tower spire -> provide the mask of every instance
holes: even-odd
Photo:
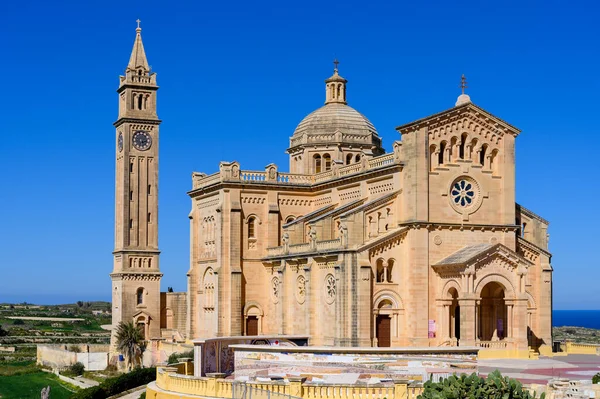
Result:
[[[338,68],[339,62],[336,58],[333,62],[334,64],[334,71],[333,75],[329,78],[325,80],[326,86],[326,99],[325,104],[336,103],[346,104],[346,86],[347,80],[342,77],[338,74]]]
[[[140,21],[141,20],[137,19],[136,37],[134,43],[128,66],[127,67],[127,71],[133,71],[142,69],[145,74],[149,73],[150,69],[146,56],[142,40],[141,33]]]

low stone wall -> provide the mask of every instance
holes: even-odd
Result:
[[[37,345],[37,364],[61,370],[68,367],[77,362],[81,362],[84,366],[86,370],[93,371],[104,370],[108,366],[109,354],[109,345]],[[77,346],[81,352],[69,351],[72,346]]]
[[[455,373],[478,373],[477,360],[478,348],[461,347],[395,348],[312,347],[284,347],[257,345],[230,345],[234,353],[234,375],[236,379],[268,379],[272,377],[280,378],[291,376],[309,376],[309,382],[326,383],[369,384],[399,379],[419,380],[423,381],[431,379],[435,381]]]
[[[581,354],[596,355],[600,355],[600,345],[596,344],[575,343],[575,342],[566,341],[565,343],[561,343],[561,350],[569,354]]]

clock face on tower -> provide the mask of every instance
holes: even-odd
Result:
[[[120,132],[118,138],[118,149],[120,153],[123,149],[123,136],[122,132]]]
[[[144,131],[137,131],[133,136],[133,144],[135,148],[141,151],[147,150],[151,147],[152,143],[152,140],[151,135]]]

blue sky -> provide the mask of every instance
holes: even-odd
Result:
[[[237,2],[7,1],[0,3],[0,77],[0,167],[2,179],[0,202],[0,301],[42,302],[109,299],[112,262],[114,203],[114,122],[117,112],[118,75],[123,73],[133,44],[137,17],[141,19],[146,52],[153,70],[158,73],[161,126],[160,183],[160,240],[163,286],[185,291],[189,257],[189,197],[192,171],[215,172],[220,160],[239,160],[244,169],[261,170],[272,161],[287,171],[286,147],[298,121],[324,103],[324,79],[331,75],[333,58],[340,59],[340,73],[349,80],[348,102],[374,122],[388,151],[399,136],[393,127],[454,106],[461,74],[466,74],[473,102],[523,130],[517,141],[517,201],[550,221],[550,244],[554,257],[554,306],[558,309],[599,309],[600,261],[596,258],[599,191],[597,173],[600,47],[597,2],[562,1],[360,2]]]

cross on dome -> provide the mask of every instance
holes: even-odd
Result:
[[[462,93],[458,98],[455,104],[455,106],[457,106],[462,105],[467,103],[471,103],[471,99],[470,99],[469,95],[465,94],[465,89],[468,87],[466,78],[464,74],[462,74],[461,78],[461,82],[459,86],[461,89],[461,93]]]

